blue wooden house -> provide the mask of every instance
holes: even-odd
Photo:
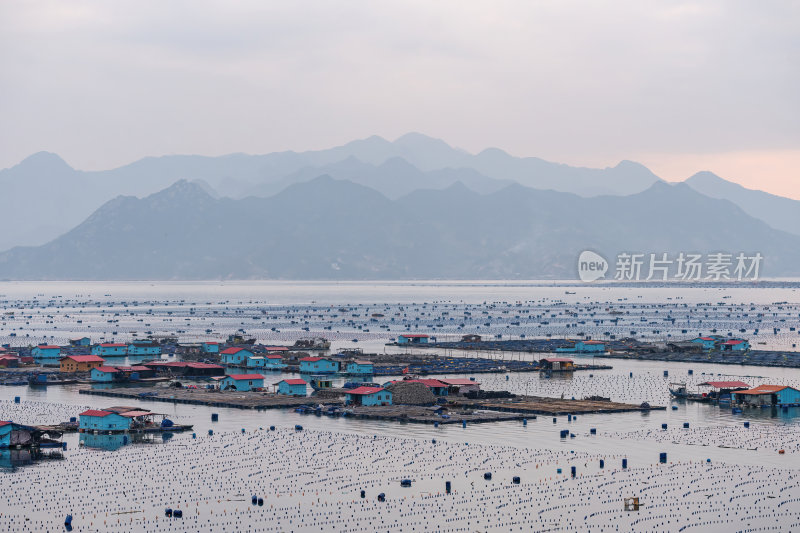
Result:
[[[205,353],[219,353],[220,349],[219,348],[219,342],[214,342],[209,341],[201,343],[201,350]]]
[[[125,431],[130,429],[131,423],[134,418],[110,411],[98,410],[92,410],[90,409],[80,414],[79,429],[80,432],[93,431]]]
[[[223,364],[242,366],[247,366],[247,360],[255,355],[252,351],[239,347],[231,347],[221,351],[221,360]]]
[[[281,370],[285,367],[282,356],[277,354],[269,354],[264,357],[266,362],[265,367],[268,370]]]
[[[555,351],[561,353],[605,353],[605,343],[601,341],[589,340],[579,340],[577,341],[564,341],[567,345],[555,347]]]
[[[120,343],[102,343],[92,347],[91,354],[99,356],[125,356],[127,353],[127,345]]]
[[[31,353],[33,357],[38,359],[47,358],[60,358],[61,349],[59,346],[42,344],[37,346],[32,349]]]
[[[364,361],[357,360],[346,363],[346,373],[352,375],[372,375],[374,372],[374,367],[373,363],[369,361]]]
[[[112,382],[118,379],[120,372],[118,369],[110,366],[102,366],[95,368],[91,369],[90,374],[91,380],[95,382]]]
[[[364,406],[387,405],[392,405],[392,393],[389,391],[380,387],[367,387],[363,386],[348,391],[345,398],[346,405],[360,405]]]
[[[279,394],[293,396],[306,396],[307,388],[307,382],[302,379],[286,379],[274,384],[277,388],[277,393]]]
[[[762,385],[749,390],[731,392],[734,403],[753,406],[795,406],[800,405],[800,391],[790,386],[774,385]]]
[[[601,353],[605,352],[605,345],[602,341],[590,340],[583,340],[575,342],[575,351],[578,353]]]
[[[83,347],[87,347],[91,345],[91,339],[88,337],[82,337],[78,338],[74,338],[69,341],[70,345],[73,346]]]
[[[8,421],[0,421],[0,448],[8,448],[10,445],[11,436],[11,432],[13,428],[12,422]]]
[[[220,378],[216,378],[219,382],[219,386],[220,390],[249,391],[258,388],[263,388],[264,384],[264,376],[260,374],[232,374]]]
[[[423,334],[400,334],[397,338],[397,344],[427,344],[429,340],[429,335]]]
[[[255,356],[248,357],[246,363],[247,368],[264,369],[266,365],[266,357],[258,355],[253,355]]]
[[[723,351],[747,351],[751,348],[749,342],[743,339],[729,339],[719,344],[720,349]]]
[[[160,356],[162,353],[162,349],[160,345],[156,343],[130,343],[127,348],[127,354],[132,356],[136,355],[147,356]]]
[[[704,350],[708,351],[714,349],[717,343],[717,339],[713,337],[698,337],[690,341],[693,343],[700,344]]]
[[[319,357],[307,357],[300,359],[300,365],[299,369],[300,373],[311,374],[318,374],[337,373],[339,370],[339,362],[337,361]]]

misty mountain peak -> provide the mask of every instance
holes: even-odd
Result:
[[[712,172],[708,171],[699,171],[684,181],[687,183],[692,184],[706,184],[715,185],[723,183],[730,183]]]
[[[444,140],[428,136],[424,134],[416,132],[409,132],[397,138],[393,143],[397,145],[415,149],[421,149],[433,147],[452,149]]]
[[[171,202],[180,201],[188,204],[198,201],[206,201],[213,200],[213,197],[205,190],[201,184],[195,181],[190,181],[182,179],[177,181],[169,187],[147,197],[148,200],[157,200],[161,201],[166,200]]]
[[[613,168],[617,169],[622,170],[643,171],[641,172],[651,173],[651,171],[644,165],[638,162],[629,160],[622,160]]]
[[[51,152],[42,151],[31,155],[19,163],[15,168],[19,170],[23,170],[28,172],[45,173],[71,172],[74,171],[59,155]]]

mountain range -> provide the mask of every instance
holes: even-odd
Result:
[[[0,255],[0,279],[307,279],[502,279],[575,278],[577,256],[588,247],[610,259],[621,251],[677,253],[683,251],[759,252],[766,257],[761,272],[773,276],[793,274],[800,263],[800,237],[777,230],[750,216],[730,201],[710,198],[683,184],[670,185],[659,181],[640,193],[624,196],[581,197],[572,193],[534,189],[515,183],[483,195],[458,182],[440,190],[419,190],[392,200],[375,190],[349,181],[324,176],[294,184],[270,198],[214,198],[198,184],[183,180],[160,192],[141,199],[124,195],[108,202],[78,226],[44,246],[18,247]]]
[[[0,170],[0,196],[17,200],[5,205],[5,216],[11,220],[25,220],[15,231],[0,233],[0,251],[12,247],[44,244],[80,223],[105,202],[120,195],[144,196],[166,188],[179,179],[196,180],[214,194],[235,198],[250,196],[271,196],[291,184],[312,179],[325,174],[368,186],[393,199],[421,188],[440,189],[460,181],[479,192],[493,192],[514,181],[533,188],[571,192],[583,196],[606,194],[629,194],[642,191],[659,179],[643,165],[625,161],[612,168],[598,169],[575,167],[549,162],[536,158],[517,158],[497,149],[488,149],[474,155],[450,146],[443,141],[412,132],[391,142],[375,136],[325,150],[301,152],[277,152],[264,155],[233,154],[217,157],[178,155],[145,158],[118,168],[100,171],[84,171],[73,169],[56,154],[41,152],[30,156],[14,167]]]
[[[375,136],[326,150],[255,155],[149,157],[116,169],[101,171],[76,171],[55,154],[41,152],[0,173],[0,189],[7,199],[5,215],[9,230],[0,234],[0,271],[2,279],[346,279],[471,278],[488,279],[575,278],[577,255],[587,248],[613,257],[621,251],[648,253],[691,251],[761,252],[765,257],[763,276],[794,276],[799,274],[800,202],[740,186],[703,171],[679,184],[668,184],[640,164],[627,161],[605,169],[571,167],[533,158],[518,158],[493,148],[474,155],[422,134],[408,134],[391,142]]]

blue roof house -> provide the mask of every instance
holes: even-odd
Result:
[[[162,349],[160,345],[156,343],[133,343],[128,346],[127,351],[127,355],[161,355]]]
[[[374,373],[374,366],[372,362],[368,361],[362,361],[357,360],[346,363],[346,373],[353,375],[370,375]]]
[[[423,334],[400,334],[397,338],[397,344],[427,344],[429,340],[429,335]]]
[[[120,343],[103,343],[98,345],[93,346],[91,352],[92,355],[103,356],[125,356],[127,351],[127,345]]]

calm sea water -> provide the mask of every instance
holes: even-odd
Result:
[[[419,281],[327,282],[240,281],[210,282],[0,282],[0,299],[49,299],[54,297],[105,300],[133,299],[171,301],[182,300],[195,301],[214,300],[237,301],[263,301],[277,305],[296,305],[307,304],[334,305],[368,303],[454,302],[476,303],[501,301],[512,302],[536,300],[544,298],[558,299],[568,303],[586,301],[611,302],[641,299],[648,302],[664,302],[678,300],[692,303],[721,301],[724,296],[735,302],[766,304],[783,301],[800,302],[800,291],[794,288],[724,287],[617,287],[590,285],[565,286],[556,281]]]
[[[480,304],[487,302],[554,302],[577,305],[629,302],[646,307],[670,302],[768,305],[788,301],[787,307],[800,300],[795,289],[722,288],[653,288],[563,287],[542,282],[377,282],[373,283],[273,282],[116,282],[40,283],[0,283],[1,300],[23,308],[16,313],[37,312],[26,321],[34,339],[50,329],[56,339],[68,334],[57,329],[64,314],[80,309],[88,315],[85,302],[130,314],[127,325],[109,320],[108,312],[92,322],[91,336],[111,337],[115,330],[134,331],[204,327],[192,310],[195,306],[241,308],[257,306],[328,306],[402,304],[445,302]],[[753,385],[776,382],[800,386],[800,370],[718,365],[610,360],[597,360],[615,368],[590,373],[578,373],[546,380],[532,374],[479,375],[483,388],[549,396],[580,397],[593,395],[608,396],[614,400],[667,406],[668,410],[646,413],[580,416],[573,422],[545,417],[530,420],[527,426],[517,423],[433,428],[420,425],[309,417],[285,410],[262,413],[140,401],[148,408],[196,425],[201,432],[212,427],[228,428],[296,424],[366,434],[376,433],[427,438],[437,435],[443,439],[524,446],[540,445],[571,449],[583,446],[646,455],[653,454],[646,440],[641,445],[626,443],[626,433],[658,431],[665,422],[671,429],[689,421],[691,427],[740,427],[745,419],[769,427],[795,426],[798,420],[797,410],[751,410],[735,416],[729,408],[671,401],[667,389],[669,382],[680,381],[694,384],[713,379],[741,379]],[[75,385],[36,390],[25,387],[4,387],[2,395],[85,406],[99,407],[113,400],[77,394]],[[334,338],[333,350],[358,346],[368,353],[397,349],[384,346],[391,333],[340,333],[334,336],[332,331],[300,331],[299,324],[288,328],[291,336],[319,334]],[[703,451],[720,459],[734,457],[740,461],[780,462],[771,451],[746,451],[707,446]],[[697,447],[665,442],[660,447],[673,448],[677,456],[693,457]],[[150,314],[155,303],[171,310],[169,316],[158,323]],[[486,357],[537,358],[538,354],[479,354]],[[557,430],[567,426],[577,438],[560,441]],[[280,339],[288,331],[274,332],[265,326],[261,332],[265,337]],[[579,437],[595,427],[600,435],[590,441]],[[220,412],[220,423],[211,425],[210,412]],[[359,344],[351,343],[351,336],[361,337]],[[3,337],[19,344],[21,337]],[[476,355],[447,351],[452,356]],[[85,334],[86,330],[68,333]]]
[[[592,522],[595,530],[668,531],[679,522],[703,531],[730,531],[751,527],[794,528],[796,517],[779,506],[797,500],[791,476],[799,455],[800,409],[750,409],[735,414],[730,407],[670,400],[669,383],[684,382],[694,389],[707,380],[739,379],[750,384],[777,383],[800,387],[800,370],[743,366],[617,360],[576,356],[582,362],[606,363],[614,368],[545,377],[535,373],[450,375],[475,378],[486,389],[564,398],[600,395],[618,401],[666,406],[664,411],[531,418],[523,422],[438,426],[300,415],[291,410],[254,411],[80,395],[78,385],[42,388],[0,387],[0,417],[30,424],[57,423],[85,409],[132,403],[167,415],[176,422],[194,424],[195,440],[190,433],[125,442],[122,435],[66,435],[65,461],[43,461],[14,472],[4,470],[11,495],[0,506],[9,531],[60,530],[65,514],[75,513],[77,530],[150,531],[244,530],[253,528],[278,531],[363,530],[507,530],[518,516],[530,519],[522,529],[579,530]],[[745,332],[768,347],[787,349],[798,341],[799,296],[795,289],[566,287],[546,283],[460,282],[303,283],[261,282],[154,283],[41,283],[0,283],[0,341],[17,346],[65,341],[80,334],[99,340],[132,340],[149,334],[176,335],[183,341],[218,340],[239,329],[263,342],[287,343],[301,336],[320,335],[333,340],[332,350],[357,347],[368,354],[398,351],[385,343],[407,327],[455,339],[463,331],[478,331],[491,337],[572,336],[579,330],[598,337],[609,329],[610,309],[625,311],[625,319],[612,330],[622,335],[633,329],[652,341],[696,331]],[[439,352],[452,357],[538,358],[540,354],[458,352]],[[620,499],[634,494],[645,497],[641,513],[623,513]],[[164,506],[185,508],[184,521],[163,521]],[[518,308],[536,310],[537,320],[513,319]],[[442,496],[443,479],[453,480],[454,499]],[[254,509],[248,495],[263,494],[268,504]],[[400,489],[399,478],[415,477],[413,489]],[[385,491],[389,501],[375,507],[376,493]],[[13,461],[9,452],[2,452],[0,468]],[[522,475],[523,485],[509,485],[511,475]],[[667,452],[670,465],[659,465],[658,455]],[[485,470],[494,471],[496,481],[483,480]],[[579,479],[568,478],[571,466],[578,467]],[[376,323],[369,318],[377,311],[386,316]],[[296,423],[315,431],[293,432]],[[269,374],[268,384],[288,376]],[[367,488],[367,499],[358,499],[359,488]],[[720,488],[734,478],[748,481]],[[401,325],[389,321],[388,316],[406,319]],[[630,470],[618,470],[624,456]],[[257,430],[277,426],[276,434]]]

